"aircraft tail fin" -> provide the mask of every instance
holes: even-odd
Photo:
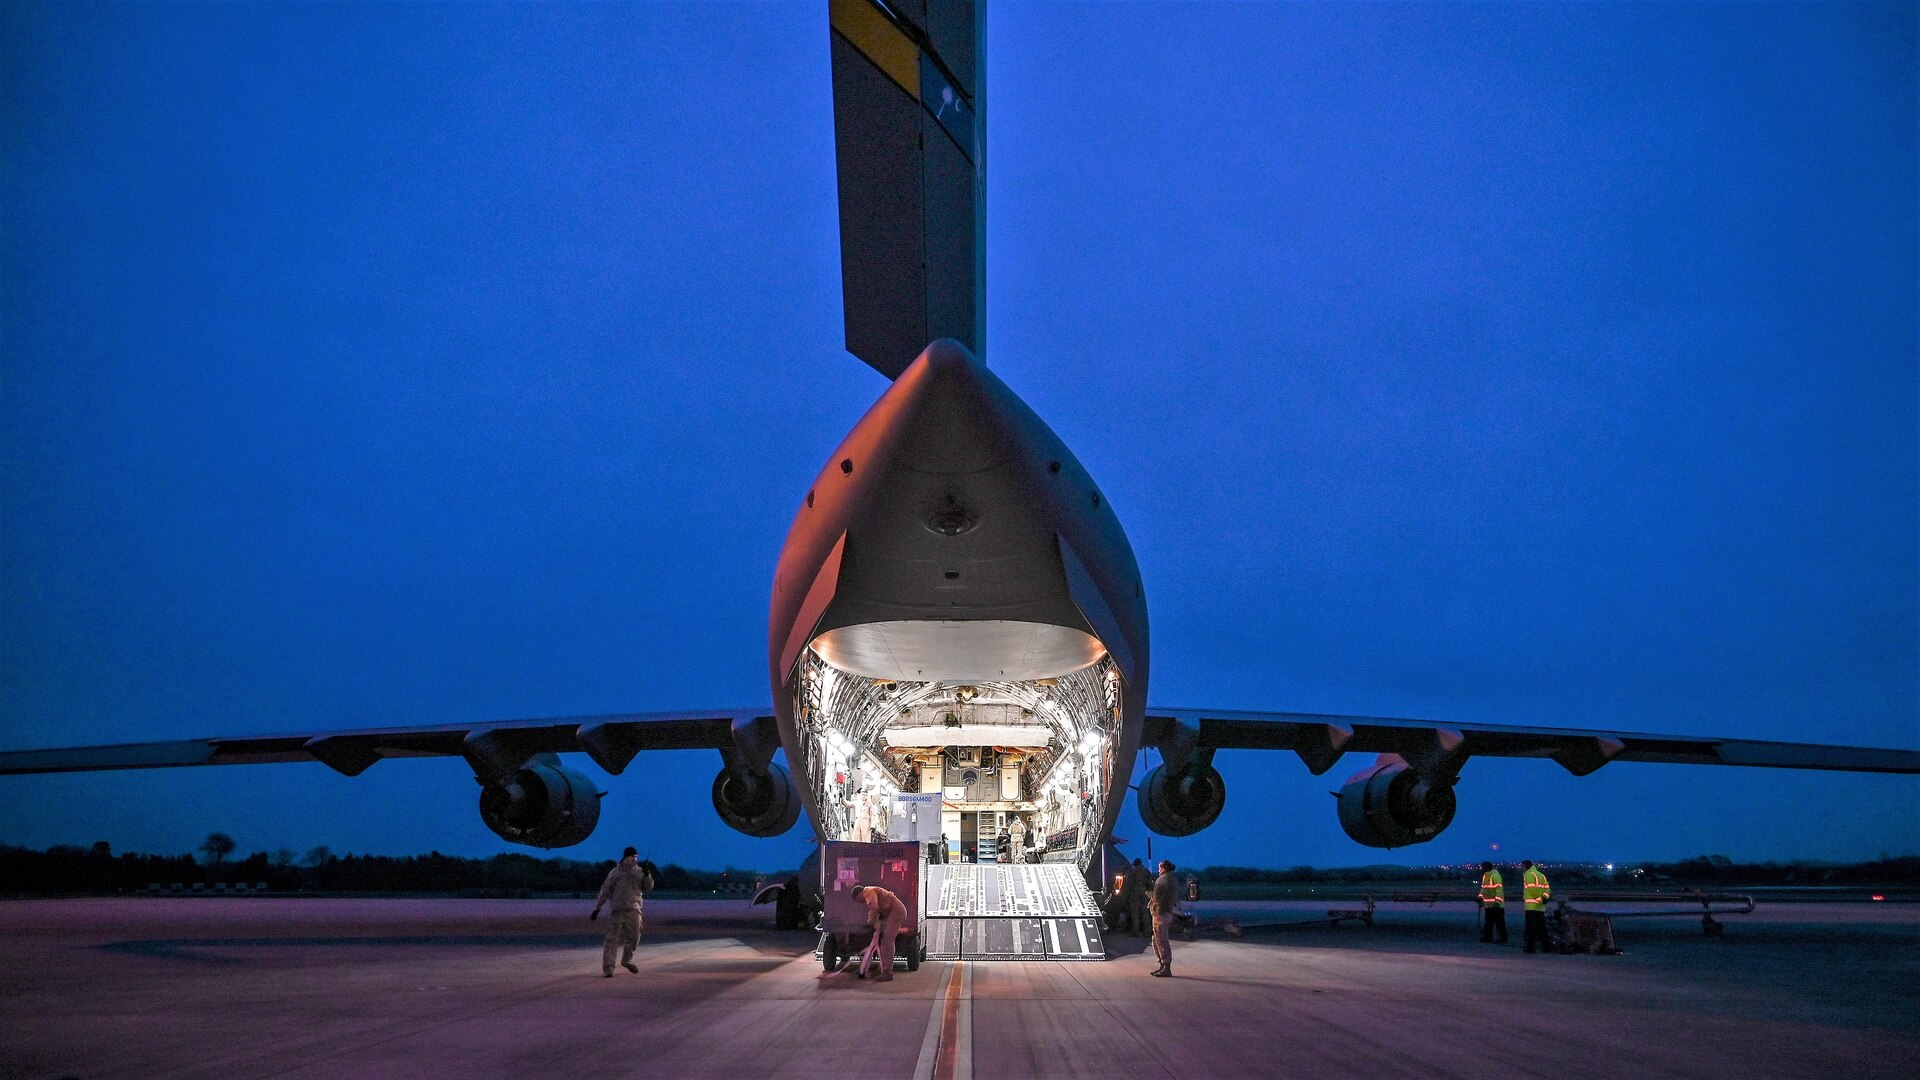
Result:
[[[829,0],[846,348],[889,378],[896,378],[933,339],[954,338],[981,357],[984,343],[984,71],[982,48],[983,4],[968,0]]]

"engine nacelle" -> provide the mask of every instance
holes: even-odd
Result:
[[[1341,825],[1350,838],[1363,845],[1384,848],[1401,847],[1431,841],[1452,822],[1457,806],[1451,785],[1421,788],[1418,774],[1402,761],[1383,761],[1351,776],[1338,793],[1338,814]]]
[[[1169,774],[1166,765],[1156,766],[1139,785],[1138,806],[1141,818],[1149,829],[1161,835],[1179,837],[1191,835],[1211,825],[1222,812],[1226,795],[1225,779],[1209,764],[1190,768],[1177,775]]]
[[[800,801],[788,770],[774,762],[765,774],[755,774],[723,768],[715,778],[712,789],[712,799],[715,810],[727,825],[750,836],[771,837],[785,833],[796,823],[800,810]]]
[[[488,828],[509,842],[543,848],[567,847],[584,841],[593,831],[600,815],[600,795],[592,782],[582,775],[558,765],[537,761],[526,765],[501,782],[485,785],[480,796],[480,813]]]

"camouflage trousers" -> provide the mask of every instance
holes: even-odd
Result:
[[[639,941],[642,927],[642,916],[639,910],[611,912],[603,944],[603,972],[611,974],[616,962],[616,952],[620,953],[618,958],[622,963],[631,961]]]
[[[1171,933],[1175,920],[1173,914],[1157,915],[1153,916],[1153,949],[1161,967],[1170,971],[1172,956]]]

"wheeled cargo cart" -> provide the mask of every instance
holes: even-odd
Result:
[[[823,907],[819,953],[824,969],[830,972],[871,943],[873,932],[866,922],[866,906],[850,894],[855,885],[878,885],[894,893],[906,907],[906,929],[896,943],[895,966],[917,971],[925,954],[923,932],[922,860],[926,851],[923,844],[913,841],[862,843],[847,841],[825,841],[820,862],[822,878],[820,891]]]

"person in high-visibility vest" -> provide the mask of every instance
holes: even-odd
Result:
[[[1522,862],[1525,915],[1524,946],[1527,953],[1536,952],[1536,943],[1540,951],[1548,950],[1548,937],[1546,928],[1545,909],[1551,893],[1547,877],[1530,859]]]
[[[1481,943],[1495,943],[1508,943],[1508,932],[1505,915],[1503,877],[1489,860],[1482,863],[1479,900],[1483,913]]]

